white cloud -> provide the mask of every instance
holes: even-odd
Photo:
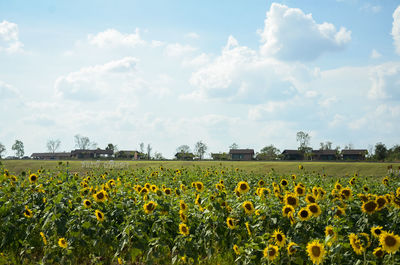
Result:
[[[371,51],[370,58],[375,59],[377,59],[381,57],[382,55],[376,50],[374,49]]]
[[[186,54],[191,53],[197,50],[197,49],[189,45],[185,45],[178,43],[174,43],[176,44],[170,44],[166,46],[165,50],[165,54],[170,57],[179,57]]]
[[[391,33],[394,40],[394,44],[396,51],[396,53],[400,55],[400,6],[398,6],[393,13],[393,20],[392,27],[392,31]]]
[[[76,72],[72,72],[67,75],[57,78],[55,85],[56,95],[65,97],[70,99],[87,101],[85,100],[95,100],[103,96],[108,92],[112,92],[112,86],[116,87],[118,89],[122,89],[118,86],[125,80],[127,76],[132,75],[135,71],[138,60],[132,57],[126,57],[122,59],[106,63],[106,64],[83,68]],[[115,82],[113,85],[109,84]]]
[[[182,63],[183,66],[186,67],[197,67],[202,66],[210,62],[210,56],[205,53],[203,53],[193,58],[185,58]]]
[[[0,52],[3,51],[10,53],[18,52],[22,51],[23,45],[19,40],[19,36],[18,25],[14,23],[10,22],[4,20],[4,21],[0,23]]]
[[[141,46],[147,43],[141,38],[140,34],[140,30],[136,27],[135,33],[130,34],[126,34],[122,33],[115,29],[108,29],[102,32],[100,32],[95,35],[90,34],[88,37],[89,44],[96,46],[100,48],[109,47],[125,46],[130,47],[134,47]]]
[[[399,91],[400,83],[400,63],[393,62],[391,63],[386,63],[375,66],[370,68],[370,71],[369,75],[372,83],[370,90],[368,94],[369,98],[374,99],[383,99],[400,100],[400,89]]]
[[[371,3],[367,3],[363,5],[360,9],[363,11],[375,13],[379,13],[381,11],[382,7],[379,5],[372,5]]]
[[[0,80],[0,101],[8,99],[12,99],[17,98],[21,95],[20,94],[18,90],[12,86]]]
[[[325,22],[319,25],[314,19],[311,14],[306,14],[301,10],[297,8],[290,8],[281,4],[273,3],[269,11],[267,12],[264,29],[260,34],[262,38],[261,54],[268,56],[272,56],[284,60],[294,60],[307,61],[315,59],[325,52],[335,51],[343,49],[351,39],[351,32],[342,26],[338,31],[333,24]]]
[[[199,39],[200,37],[197,33],[193,32],[191,32],[187,34],[186,33],[185,37],[191,39]]]

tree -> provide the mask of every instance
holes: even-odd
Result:
[[[94,142],[91,142],[89,138],[84,136],[78,135],[74,135],[75,145],[78,149],[86,150],[90,148],[96,148],[97,146],[98,145]]]
[[[140,143],[139,147],[140,145],[140,152],[143,153],[144,153],[144,143],[142,143],[144,142]]]
[[[59,139],[54,140],[52,139],[51,139],[47,141],[47,150],[52,153],[55,153],[60,146],[61,142]]]
[[[332,142],[328,141],[324,142],[326,143],[321,142],[320,145],[320,150],[332,150]]]
[[[256,155],[256,159],[259,160],[276,160],[278,159],[281,151],[272,145],[268,145],[270,146],[266,146],[260,150],[260,152]]]
[[[298,150],[304,153],[305,157],[307,158],[311,156],[312,149],[313,148],[309,147],[310,142],[310,138],[309,134],[301,131],[296,133],[296,139],[299,143],[299,145]]]
[[[344,150],[350,150],[354,149],[354,147],[352,143],[350,143],[344,147]]]
[[[201,141],[198,141],[195,145],[194,150],[195,154],[199,157],[200,161],[202,159],[208,148],[206,144]]]
[[[161,153],[157,152],[155,152],[154,155],[154,159],[157,160],[165,160],[165,159]]]
[[[4,145],[0,143],[0,160],[2,157],[2,153],[6,151],[6,149]]]
[[[114,153],[117,152],[117,145],[113,145],[112,143],[109,143],[105,149],[106,150],[108,151],[109,150],[113,151]]]
[[[387,150],[386,145],[380,142],[375,145],[375,159],[380,160],[384,160],[387,156],[388,151]]]
[[[176,150],[177,153],[190,153],[191,151],[189,146],[187,145],[183,145],[179,146]]]
[[[150,144],[148,144],[147,147],[147,159],[151,160],[149,159],[151,159],[151,154],[152,148]]]
[[[20,158],[24,156],[24,145],[22,141],[18,140],[16,140],[12,147],[12,150],[14,150],[16,154],[16,156]]]
[[[237,149],[240,147],[235,143],[233,143],[230,147],[229,145],[229,149]]]

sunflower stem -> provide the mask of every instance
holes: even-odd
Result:
[[[366,265],[367,264],[366,261],[366,251],[364,251],[363,254],[364,259],[364,263],[362,264]]]

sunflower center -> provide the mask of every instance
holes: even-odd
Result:
[[[390,247],[392,247],[396,245],[396,239],[392,236],[387,236],[385,239],[385,244]]]
[[[250,211],[251,210],[252,210],[251,204],[247,203],[246,205],[245,203],[245,208]]]
[[[365,210],[368,212],[373,212],[375,210],[377,205],[376,204],[374,201],[369,201],[371,202],[367,202],[365,205]]]
[[[297,201],[296,200],[295,198],[290,196],[290,197],[287,198],[287,203],[290,205],[295,205]]]
[[[344,190],[342,191],[343,195],[345,195],[347,197],[351,196],[350,195],[350,191],[348,190]]]
[[[328,235],[333,236],[334,234],[333,230],[330,229],[326,232],[328,232]]]
[[[287,185],[287,181],[283,180],[282,183],[283,186],[286,186]]]
[[[289,207],[286,207],[284,210],[285,214],[287,214],[291,212],[293,210]]]
[[[382,207],[386,204],[386,200],[384,198],[380,198],[377,200],[378,206],[380,208]]]
[[[280,234],[279,233],[276,237],[278,241],[282,241],[283,239],[282,235]]]
[[[182,232],[185,233],[187,232],[187,228],[184,226],[182,226]]]
[[[25,214],[28,215],[30,215],[30,212],[27,210],[25,210]]]
[[[154,205],[150,203],[150,204],[147,205],[147,209],[148,211],[152,211],[154,209]]]
[[[247,189],[247,185],[243,183],[240,185],[240,189],[242,190],[246,190]]]
[[[314,197],[310,196],[309,195],[308,199],[311,203],[315,203],[315,201]]]
[[[313,213],[317,213],[318,212],[318,208],[314,205],[313,205],[309,207],[309,210]]]
[[[375,234],[380,235],[382,231],[381,231],[379,228],[375,230]]]
[[[300,216],[304,218],[308,217],[308,212],[304,210],[300,212]]]
[[[274,248],[269,248],[268,253],[269,256],[272,257],[275,255],[276,251]]]
[[[101,192],[97,194],[97,198],[99,199],[103,199],[104,198],[104,194]]]
[[[321,250],[319,246],[313,246],[311,250],[312,253],[314,257],[319,257],[321,253]]]

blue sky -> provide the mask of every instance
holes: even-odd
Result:
[[[350,143],[357,148],[369,148],[378,142],[383,142],[389,147],[399,143],[400,97],[400,11],[397,1],[364,1],[358,0],[316,1],[56,1],[0,1],[0,123],[0,142],[6,146],[8,155],[12,155],[11,146],[16,139],[24,141],[26,154],[46,150],[47,139],[61,139],[61,151],[74,149],[73,136],[77,134],[87,136],[101,148],[112,142],[122,150],[137,149],[140,142],[150,143],[154,150],[171,159],[178,145],[186,144],[192,147],[199,139],[207,144],[210,152],[227,151],[229,145],[236,141],[241,148],[253,148],[257,151],[266,145],[273,144],[281,149],[297,147],[295,132],[304,131],[311,135],[311,144],[316,149],[322,141],[332,141],[333,145],[343,147]]]

